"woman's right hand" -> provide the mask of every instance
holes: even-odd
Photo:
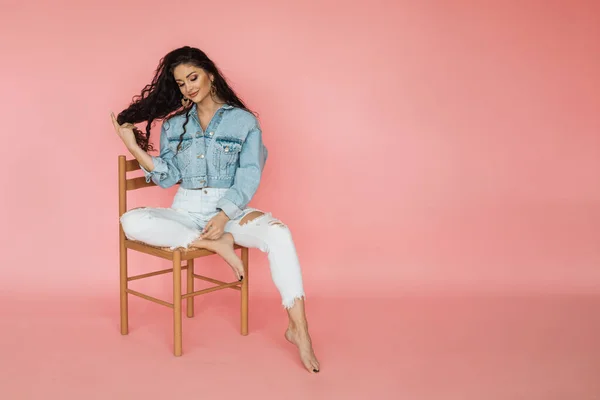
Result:
[[[133,131],[136,125],[129,123],[125,123],[120,126],[114,114],[111,111],[111,116],[114,128],[116,132],[119,137],[123,142],[128,149],[131,150],[137,147],[137,143],[135,135]]]

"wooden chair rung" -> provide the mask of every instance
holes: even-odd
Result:
[[[193,274],[193,277],[198,279],[213,283],[219,285],[225,285],[228,283],[226,282],[220,281],[215,279],[196,274]],[[234,286],[229,288],[236,290],[241,290],[241,287],[237,286]]]
[[[132,178],[127,180],[126,190],[129,191],[147,187],[156,186],[156,185],[153,181],[147,182],[145,177],[138,177],[136,178]]]
[[[132,160],[127,160],[125,163],[125,170],[126,172],[130,172],[138,170],[142,169],[141,168],[138,161],[135,159],[130,159]]]
[[[173,304],[142,293],[135,291],[131,289],[126,289],[127,294],[128,293],[153,302],[166,306],[173,309],[174,305]]]
[[[173,272],[173,268],[168,268],[170,269],[166,269],[138,275],[128,277],[128,281],[138,280],[141,279],[145,278]],[[183,270],[187,270],[188,266],[182,266],[181,269]]]
[[[182,299],[186,299],[186,298],[204,294],[223,289],[230,288],[234,286],[239,285],[242,283],[240,282],[230,282],[232,283],[227,283],[223,285],[220,285],[209,288],[203,290],[197,291],[183,295],[182,294]]]

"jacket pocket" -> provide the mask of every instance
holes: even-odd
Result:
[[[242,149],[242,140],[235,138],[230,138],[220,137],[214,139],[213,156],[213,163],[215,167],[222,171],[227,171],[231,169],[234,171],[234,168],[238,165],[240,153]]]

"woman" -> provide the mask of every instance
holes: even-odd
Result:
[[[230,87],[214,63],[201,50],[185,46],[168,53],[160,62],[153,80],[117,118],[111,114],[115,130],[131,154],[138,160],[147,179],[164,188],[181,183],[171,208],[144,208],[131,210],[122,216],[121,224],[127,238],[156,246],[175,248],[204,248],[216,252],[228,262],[239,280],[243,280],[243,265],[233,248],[234,242],[245,247],[257,248],[268,254],[272,278],[280,293],[289,317],[289,326],[285,333],[286,339],[298,347],[302,362],[309,372],[319,372],[319,363],[314,354],[305,315],[302,276],[294,244],[289,229],[280,221],[258,210],[246,207],[258,188],[267,153],[258,121]],[[164,119],[161,131],[159,156],[149,156],[149,133],[153,121]],[[146,122],[145,133],[132,124]]]

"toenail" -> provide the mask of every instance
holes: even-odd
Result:
[[[314,372],[318,373],[320,371],[317,369],[313,369],[313,373]]]

